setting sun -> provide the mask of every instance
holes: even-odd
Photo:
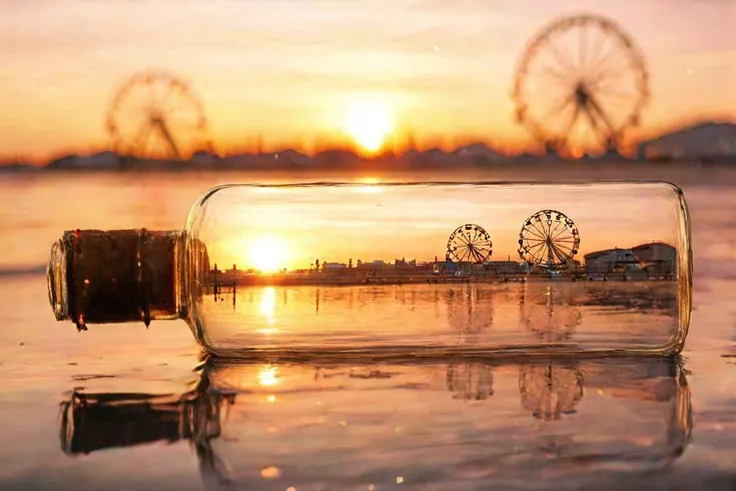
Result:
[[[363,102],[352,105],[348,111],[346,125],[346,130],[358,145],[370,152],[374,152],[379,150],[384,145],[387,138],[393,129],[394,124],[392,116],[386,107],[378,104]]]
[[[251,244],[249,250],[249,258],[251,266],[263,272],[274,272],[286,267],[286,262],[288,258],[288,250],[285,243],[281,239],[270,237],[262,237],[254,240]]]

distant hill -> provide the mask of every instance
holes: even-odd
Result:
[[[458,148],[451,153],[458,157],[472,159],[481,162],[491,160],[498,160],[507,158],[508,157],[490,148],[482,143],[472,143],[472,144]]]
[[[369,159],[364,159],[354,152],[343,149],[329,149],[321,151],[311,157],[292,149],[285,149],[277,152],[236,154],[221,157],[205,152],[198,152],[187,162],[157,161],[147,161],[122,158],[111,152],[103,152],[88,156],[68,155],[52,160],[44,168],[59,170],[105,170],[109,169],[172,170],[204,169],[243,170],[309,170],[347,168],[360,166],[370,159],[372,168],[378,169],[382,166],[397,168],[459,166],[474,166],[506,159],[507,157],[481,143],[476,143],[448,152],[435,148],[424,151],[410,150],[398,156],[392,153],[380,154]]]
[[[720,160],[736,158],[736,123],[711,121],[682,128],[639,143],[637,153],[640,159],[657,160],[685,160],[689,159],[706,160]]]
[[[73,154],[55,159],[48,163],[46,167],[52,169],[116,169],[119,165],[119,158],[114,152],[106,151],[86,156],[81,156]]]

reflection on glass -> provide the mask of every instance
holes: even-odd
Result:
[[[519,379],[519,387],[522,405],[525,409],[533,414],[535,418],[547,420],[558,420],[564,414],[575,414],[577,405],[583,397],[583,376],[576,366],[552,365],[525,366],[520,370]]]
[[[453,394],[453,398],[457,399],[472,400],[484,400],[493,395],[493,367],[486,365],[463,364],[457,365],[452,364],[447,367],[447,389]]]
[[[572,289],[553,284],[525,284],[520,291],[519,305],[520,309],[520,324],[526,329],[531,332],[542,341],[549,342],[559,342],[568,341],[573,337],[582,321],[582,312],[576,304],[575,294]]]
[[[669,359],[507,362],[484,363],[473,361],[377,364],[331,362],[229,365],[210,360],[203,368],[198,386],[182,395],[158,396],[143,394],[91,394],[75,391],[61,406],[60,433],[63,452],[80,455],[113,447],[130,447],[155,441],[187,441],[196,452],[206,489],[215,489],[226,483],[262,490],[311,489],[318,485],[343,489],[379,489],[397,482],[486,489],[495,484],[530,483],[529,476],[549,476],[581,484],[589,476],[609,472],[639,472],[667,466],[685,452],[691,433],[690,392],[679,364]]]

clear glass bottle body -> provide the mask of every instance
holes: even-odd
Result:
[[[226,185],[209,191],[193,207],[176,252],[178,312],[192,327],[199,343],[210,353],[221,356],[247,357],[267,353],[283,356],[360,354],[377,358],[409,353],[431,356],[446,354],[674,354],[681,350],[687,334],[691,305],[691,258],[689,219],[682,191],[668,183],[613,182],[564,184],[497,183],[335,184],[274,186]]]

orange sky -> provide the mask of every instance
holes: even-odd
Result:
[[[114,87],[134,73],[148,67],[167,68],[190,82],[204,105],[215,146],[223,152],[254,143],[262,133],[265,146],[288,144],[299,147],[319,139],[345,137],[347,111],[355,104],[375,104],[388,111],[398,132],[411,132],[418,142],[451,143],[474,138],[487,138],[503,146],[515,146],[528,141],[528,133],[515,122],[510,92],[515,66],[530,37],[558,16],[585,11],[604,15],[619,23],[638,42],[650,68],[652,101],[642,114],[642,131],[646,133],[694,116],[733,116],[736,112],[736,4],[728,0],[549,1],[545,0],[375,0],[360,2],[348,0],[133,0],[126,2],[107,0],[30,0],[5,2],[0,17],[0,104],[0,156],[42,159],[63,152],[109,147],[110,143],[103,127],[104,113]]]

